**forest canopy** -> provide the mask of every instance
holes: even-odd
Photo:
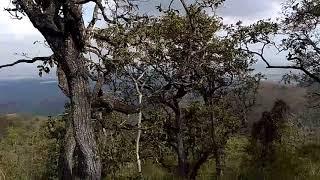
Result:
[[[318,120],[317,107],[302,106],[306,104],[317,104],[319,79],[318,75],[318,36],[319,2],[315,0],[289,1],[283,4],[283,15],[276,21],[262,20],[250,25],[245,25],[240,21],[235,24],[224,24],[222,18],[216,14],[225,0],[197,0],[193,1],[173,0],[165,6],[160,4],[154,8],[158,11],[157,15],[142,14],[139,10],[139,1],[123,0],[112,1],[94,0],[66,0],[62,1],[42,0],[13,0],[10,7],[6,9],[13,17],[19,19],[28,17],[33,25],[43,36],[53,54],[47,57],[34,57],[30,59],[21,59],[11,64],[1,65],[0,69],[22,63],[43,62],[38,67],[40,76],[56,68],[59,88],[68,99],[64,113],[47,119],[39,118],[22,121],[23,117],[1,116],[0,178],[7,179],[112,179],[130,178],[147,179],[316,179],[320,177],[320,164],[318,154],[320,146],[317,132],[319,127],[312,123]],[[298,109],[291,103],[294,95],[285,100],[283,95],[273,101],[270,94],[263,94],[263,75],[252,68],[257,61],[263,61],[267,68],[300,70],[302,74],[288,74],[284,76],[285,82],[296,81],[295,86],[305,86],[308,90]],[[265,55],[265,48],[274,48],[281,52],[287,53],[286,59],[291,65],[272,65]],[[89,3],[93,4],[91,21],[85,24],[83,9]],[[282,86],[282,89],[294,90],[292,86]],[[258,111],[259,107],[268,104],[267,109]]]

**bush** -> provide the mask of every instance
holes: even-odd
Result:
[[[7,132],[5,136],[0,140],[0,169],[2,174],[8,179],[50,179],[51,170],[48,165],[52,166],[50,158],[52,157],[53,152],[55,152],[56,145],[55,141],[46,138],[45,133],[42,128],[45,122],[35,119],[34,120],[26,122],[21,121],[19,125],[14,125],[7,128]],[[29,123],[33,124],[31,127]]]

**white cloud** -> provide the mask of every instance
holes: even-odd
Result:
[[[13,19],[8,12],[4,11],[4,8],[10,7],[10,0],[1,0],[0,7],[0,64],[6,64],[14,61],[22,57],[14,55],[16,53],[27,53],[31,56],[38,56],[50,54],[50,50],[38,44],[34,45],[33,42],[38,40],[42,41],[43,39],[42,35],[35,29],[27,17],[25,17],[21,20],[17,20]],[[279,15],[281,8],[281,0],[227,0],[225,5],[219,13],[223,16],[226,23],[233,23],[242,20],[246,24],[252,23],[260,19],[273,18],[277,17]],[[38,77],[36,65],[26,64],[22,64],[12,68],[4,69],[0,69],[0,78]],[[156,0],[152,1],[145,1],[140,10],[148,12],[155,9],[155,5],[166,2],[163,0]],[[89,4],[84,7],[84,20],[87,24],[91,19],[93,4]],[[97,27],[103,27],[104,23],[100,22]],[[54,77],[54,73],[49,76]],[[167,0],[165,1],[169,2],[171,1]]]
[[[39,41],[43,41],[44,39],[37,29],[33,27],[33,25],[25,15],[21,20],[13,19],[12,17],[8,12],[3,9],[8,8],[12,8],[10,5],[10,0],[1,0],[0,7],[0,64],[5,64],[13,62],[23,57],[16,55],[16,54],[27,53],[29,57],[35,56],[39,56],[46,55],[50,54],[50,50],[42,45],[40,44],[35,44],[32,42]],[[38,76],[36,65],[28,64],[21,64],[14,67],[8,68],[0,69],[0,79],[6,79],[33,78]]]
[[[278,17],[281,16],[281,0],[270,0],[266,1],[264,0],[260,1],[252,0],[230,0],[226,2],[226,3],[218,12],[218,14],[222,15],[224,23],[229,24],[235,23],[239,21],[240,20],[245,24],[243,25],[248,25],[262,19],[267,19],[272,18],[270,19],[274,20]]]
[[[8,12],[3,9],[12,7],[10,5],[10,0],[1,0],[0,7],[0,28],[1,26],[0,32],[0,36],[9,36],[13,39],[17,39],[19,40],[25,38],[25,36],[34,36],[41,37],[41,35],[33,26],[27,17],[25,15],[21,20],[13,19],[13,18]]]

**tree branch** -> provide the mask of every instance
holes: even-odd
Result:
[[[196,177],[198,171],[201,167],[207,160],[212,153],[212,148],[210,148],[210,149],[202,153],[200,157],[193,165],[191,169],[191,172],[192,176]]]
[[[192,19],[190,11],[185,1],[186,0],[180,0],[180,1],[184,8],[189,19],[191,28],[193,29],[191,30],[194,30],[193,19]]]
[[[306,69],[301,65],[299,66],[293,66],[281,65],[279,66],[271,65],[268,61],[264,56],[264,49],[266,46],[266,44],[263,46],[260,53],[254,51],[250,51],[247,47],[247,49],[241,49],[249,53],[251,53],[259,56],[264,62],[267,66],[266,68],[271,69],[293,69],[300,70],[306,74],[308,76],[319,83],[320,83],[320,77],[317,76]],[[295,60],[302,61],[299,57],[290,57],[286,60]]]
[[[98,78],[96,83],[92,92],[92,100],[96,100],[99,96],[99,92],[102,91],[102,87],[104,83],[104,76],[102,75],[101,74]]]
[[[320,78],[317,76],[313,74],[306,69],[301,66],[302,67],[296,66],[274,66],[270,65],[265,68],[283,69],[293,69],[300,70],[305,73],[305,74],[319,83],[320,83]]]
[[[21,59],[12,63],[3,65],[0,66],[0,70],[2,68],[10,67],[21,63],[25,63],[29,64],[34,63],[37,61],[43,61],[43,62],[51,60],[53,57],[53,55],[45,57],[35,57],[31,59]]]
[[[86,40],[89,41],[90,41],[91,37],[93,34],[93,29],[98,19],[98,12],[99,8],[97,4],[96,4],[93,11],[92,18],[88,26],[87,25],[86,34]]]
[[[92,104],[92,107],[97,108],[102,108],[109,109],[110,112],[114,111],[122,113],[127,115],[130,114],[134,114],[138,113],[141,107],[139,106],[129,105],[125,103],[118,100],[114,97],[106,96],[105,96],[97,98]]]
[[[105,21],[109,23],[113,24],[117,23],[115,21],[110,19],[111,18],[108,18],[105,12],[105,8],[102,4],[102,0],[93,0],[93,3],[94,1],[99,9],[100,9],[101,13],[102,16]]]
[[[61,65],[58,64],[56,72],[58,79],[58,86],[63,93],[66,95],[64,96],[70,97],[70,93],[69,86],[68,84],[66,75],[61,66]]]

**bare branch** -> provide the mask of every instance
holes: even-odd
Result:
[[[186,0],[180,0],[180,1],[184,8],[189,19],[190,25],[192,29],[194,29],[193,20],[191,16],[191,14],[187,5],[185,1]]]
[[[43,57],[35,57],[31,59],[21,59],[12,63],[3,65],[0,66],[0,70],[2,68],[10,67],[21,63],[25,63],[29,64],[34,63],[37,61],[43,61],[43,62],[47,61],[52,60],[53,56],[52,54],[51,56]]]
[[[170,5],[169,3],[169,8],[167,9],[171,10],[172,5],[175,0],[171,0]]]
[[[93,90],[92,95],[92,99],[94,100],[98,98],[100,90],[101,91],[102,91],[102,87],[104,83],[104,76],[102,75],[101,74],[99,78],[98,78]]]
[[[135,114],[139,112],[140,108],[140,106],[136,106],[127,104],[119,100],[114,97],[106,96],[104,96],[97,99],[97,100],[92,103],[92,107],[95,108],[105,108],[110,110],[110,112],[114,111],[122,113],[127,115],[130,114]]]
[[[89,41],[90,41],[91,37],[93,33],[93,29],[98,19],[98,12],[99,8],[98,5],[95,5],[93,12],[92,18],[88,26],[87,25],[86,34],[86,40]]]
[[[302,64],[299,66],[293,66],[281,65],[279,66],[271,65],[268,60],[264,57],[264,49],[266,46],[266,44],[263,46],[260,53],[254,51],[250,51],[247,47],[247,49],[241,49],[245,51],[259,56],[261,59],[267,66],[266,68],[275,69],[293,69],[300,70],[313,79],[319,83],[320,83],[320,77],[317,76],[308,70],[303,67]],[[297,60],[301,62],[302,60],[298,57],[288,57],[287,60]]]
[[[110,19],[110,17],[109,19],[105,12],[105,8],[102,4],[102,0],[94,0],[94,1],[99,9],[100,9],[101,13],[102,16],[105,21],[109,23],[113,24],[117,23],[113,20]]]
[[[303,72],[308,76],[319,83],[320,83],[320,78],[306,69],[301,66],[302,67],[296,66],[274,66],[271,65],[267,66],[267,68],[282,69],[292,69],[301,70]]]
[[[58,64],[56,72],[58,79],[58,85],[62,92],[68,97],[70,97],[69,85],[68,84],[66,75],[63,70],[61,66],[59,65]]]

